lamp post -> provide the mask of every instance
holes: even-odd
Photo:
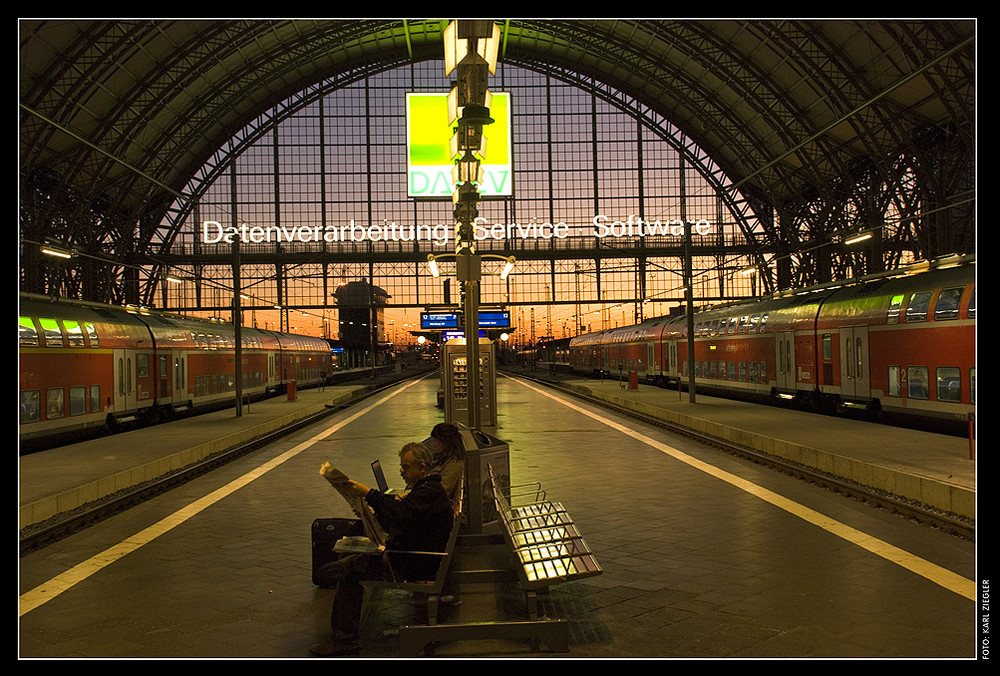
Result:
[[[479,192],[477,187],[482,177],[480,162],[485,151],[484,126],[493,122],[489,115],[489,93],[487,89],[489,75],[495,73],[500,31],[496,24],[487,20],[461,20],[451,22],[444,32],[445,65],[446,75],[456,74],[456,82],[449,96],[449,121],[457,126],[452,142],[452,158],[456,161],[453,177],[455,184],[453,195],[453,211],[456,233],[455,253],[457,265],[457,277],[464,290],[464,310],[469,403],[469,428],[480,430],[480,380],[478,314],[481,273],[481,261],[475,248],[474,221],[478,214]]]

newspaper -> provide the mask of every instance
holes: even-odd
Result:
[[[327,479],[342,496],[354,512],[362,521],[366,535],[372,546],[380,551],[385,547],[387,535],[375,517],[374,513],[362,497],[352,492],[348,486],[349,478],[340,470],[333,466],[328,462],[324,462],[320,469],[320,475]],[[369,548],[364,542],[355,538],[351,545],[358,548],[351,551],[361,551]]]

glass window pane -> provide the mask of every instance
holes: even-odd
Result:
[[[888,371],[888,395],[894,397],[899,397],[901,393],[900,382],[900,370],[899,366],[889,366]]]
[[[83,329],[79,322],[68,320],[64,320],[64,325],[66,332],[68,344],[71,347],[84,347],[85,345],[83,333]]]
[[[86,387],[82,386],[70,387],[70,400],[69,415],[83,415],[86,411],[86,400],[87,396],[86,391]]]
[[[907,390],[909,398],[920,399],[929,399],[928,367],[907,367]]]
[[[932,294],[932,291],[921,291],[913,294],[907,306],[906,313],[906,322],[919,322],[926,321],[929,302]]]
[[[64,392],[62,388],[53,388],[46,391],[46,418],[50,420],[64,417]]]
[[[898,323],[899,313],[904,297],[903,295],[896,295],[891,298],[887,314],[887,324],[894,324]]]
[[[935,306],[935,320],[937,321],[957,319],[959,315],[959,307],[964,287],[943,289],[940,293]]]
[[[47,347],[63,347],[61,330],[56,320],[42,318],[39,321],[45,341]]]
[[[38,334],[33,322],[31,318],[21,316],[19,319],[19,344],[22,346],[35,346],[39,345]]]
[[[25,390],[20,393],[20,423],[35,422],[39,420],[40,410],[40,394],[39,390]]]
[[[961,386],[960,369],[956,367],[941,367],[936,369],[937,401],[957,402],[961,402]]]

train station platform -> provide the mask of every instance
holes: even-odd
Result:
[[[969,439],[718,398],[697,393],[693,404],[687,394],[643,384],[633,391],[625,380],[591,379],[542,371],[516,370],[510,372],[538,378],[568,391],[584,394],[724,441],[734,443],[973,521],[976,514],[976,463]],[[230,408],[157,426],[26,456],[20,459],[20,528],[25,528],[173,472],[332,407],[343,406],[382,383],[392,382],[393,375],[298,391],[293,401],[282,395],[250,404],[238,418]]]
[[[836,417],[709,396],[696,392],[695,401],[691,402],[687,392],[671,391],[644,383],[631,390],[628,381],[613,378],[587,379],[565,374],[551,374],[541,371],[518,370],[525,375],[537,377],[566,390],[595,398],[720,440],[783,459],[811,469],[974,521],[976,513],[976,468],[974,443],[967,438],[904,428],[841,417]]]
[[[436,657],[517,658],[972,658],[975,653],[975,543],[927,528],[768,469],[521,379],[498,377],[499,438],[510,444],[511,483],[537,481],[570,511],[603,570],[600,575],[557,585],[539,602],[546,618],[567,624],[568,653],[511,640],[447,641],[436,647]],[[125,512],[20,558],[19,655],[23,658],[108,658],[311,659],[307,646],[327,637],[332,590],[316,587],[311,578],[310,526],[314,517],[349,516],[349,507],[316,472],[323,460],[334,460],[349,476],[370,477],[372,457],[389,469],[402,443],[421,436],[443,417],[434,400],[439,381],[433,373],[354,406]],[[21,458],[21,508],[95,481],[126,464],[141,466],[192,447],[272,424],[292,413],[357,397],[366,382],[299,392],[295,402],[280,398],[255,404],[239,418],[225,411]],[[399,658],[400,636],[393,632],[420,615],[420,607],[401,590],[384,590],[365,625],[359,658]],[[484,589],[471,584],[441,609],[441,623],[512,620],[522,616],[524,600],[515,586]],[[647,388],[622,393],[615,381],[595,384],[632,400],[677,398],[677,393]],[[698,397],[698,408],[722,408],[725,404]],[[758,415],[774,422],[778,413],[756,407]],[[765,493],[782,495],[781,504],[760,498]],[[143,456],[123,464],[124,454]]]
[[[351,381],[319,388],[300,389],[292,396],[280,395],[246,404],[238,416],[233,407],[183,418],[159,425],[96,438],[67,446],[29,454],[19,458],[19,529],[35,527],[49,520],[189,467],[230,449],[249,442],[321,413],[327,409],[345,406],[379,386],[393,382],[398,376],[392,372],[374,377],[365,375]]]

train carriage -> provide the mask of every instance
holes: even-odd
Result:
[[[134,422],[151,422],[171,417],[175,412],[233,405],[236,391],[236,330],[232,325],[208,320],[180,317],[154,311],[21,294],[19,311],[20,437],[23,444]],[[329,345],[321,339],[240,327],[241,390],[245,397],[256,398],[289,386],[293,382],[302,387],[323,383],[330,372],[331,355]]]
[[[969,256],[929,264],[925,263],[860,280],[782,295],[750,303],[736,303],[698,310],[693,320],[694,361],[689,363],[687,318],[680,314],[577,337],[570,344],[571,366],[580,373],[636,372],[642,380],[668,386],[686,383],[692,374],[697,388],[707,393],[789,400],[816,410],[859,408],[923,419],[966,421],[975,411],[975,263]]]
[[[947,268],[922,275],[881,280],[860,286],[838,290],[825,301],[816,321],[817,360],[821,367],[820,392],[835,397],[844,405],[874,407],[890,413],[963,419],[974,411],[975,398],[975,282],[968,269]]]

